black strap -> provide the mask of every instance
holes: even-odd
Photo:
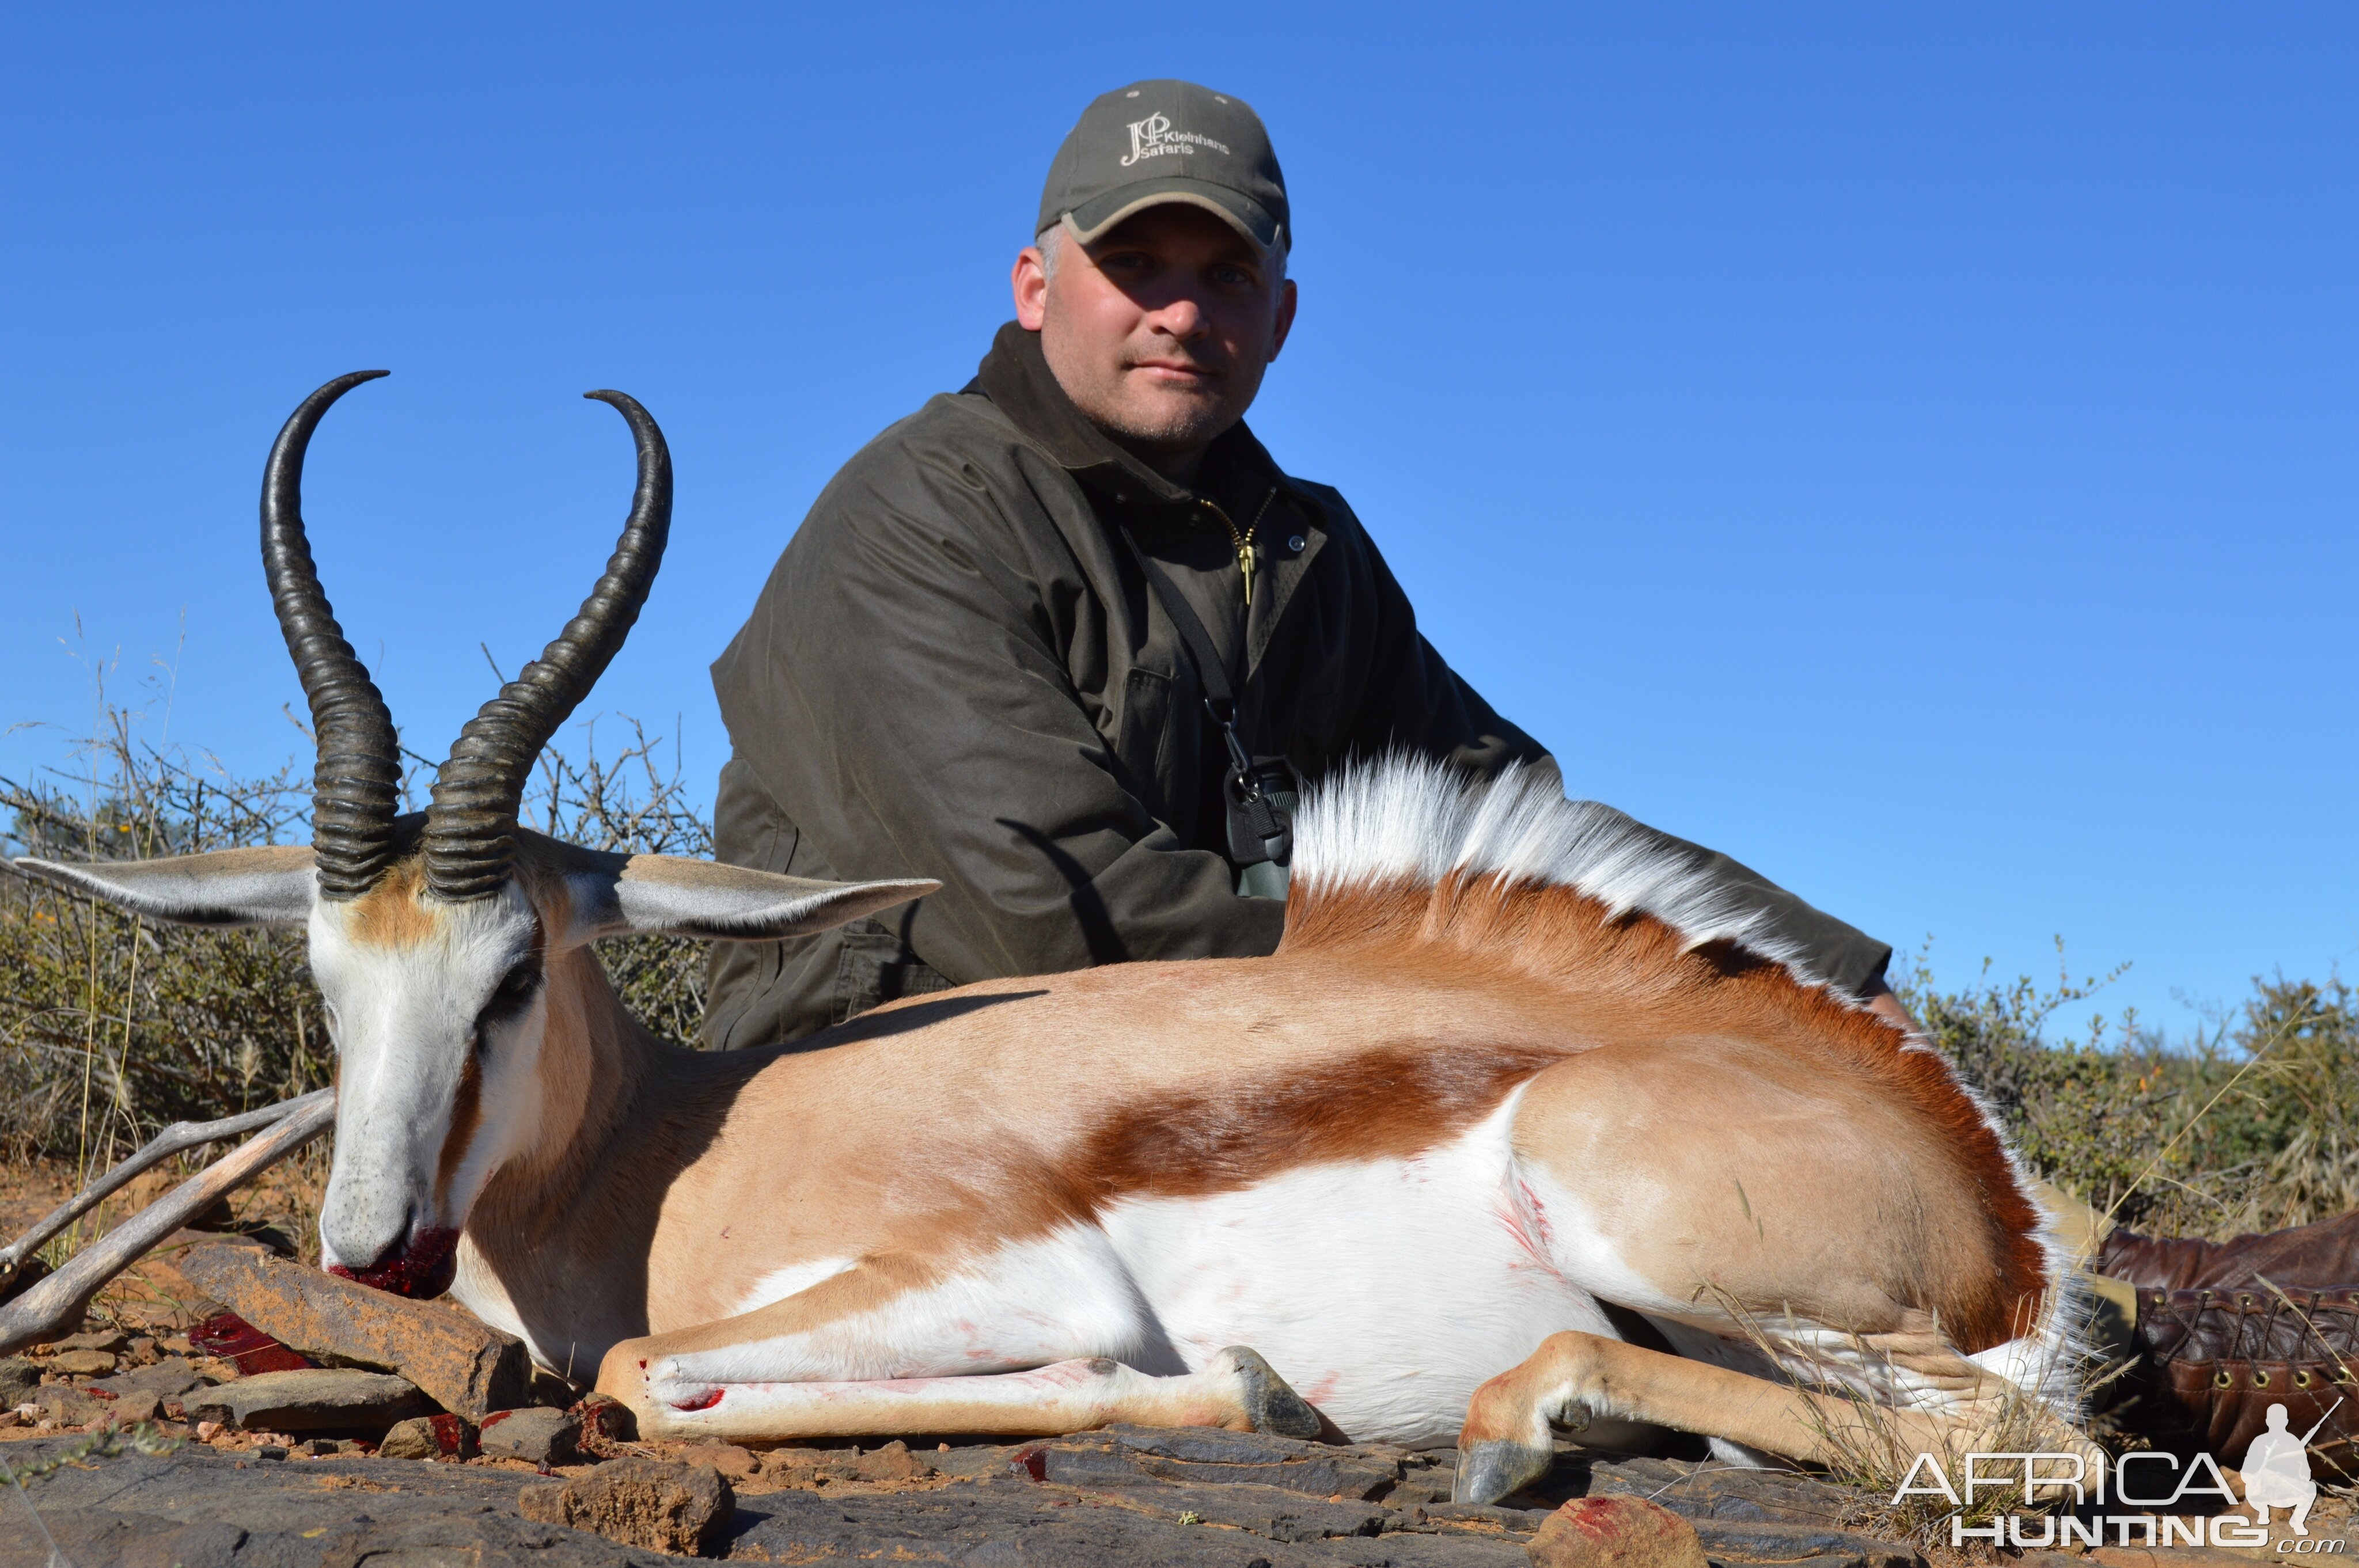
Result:
[[[1149,587],[1180,633],[1183,649],[1204,693],[1206,708],[1221,729],[1232,765],[1223,778],[1230,816],[1232,857],[1241,865],[1273,860],[1283,864],[1290,856],[1290,824],[1265,789],[1259,770],[1238,733],[1236,690],[1203,622],[1162,567],[1141,548],[1127,525],[1117,527]]]
[[[1225,668],[1203,622],[1160,564],[1145,553],[1126,525],[1119,530],[1151,589],[1179,630],[1184,647],[1209,702],[1227,710],[1225,718],[1218,708],[1214,716],[1225,725],[1234,722],[1235,693]]]

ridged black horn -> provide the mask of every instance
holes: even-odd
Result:
[[[488,896],[507,880],[522,791],[541,748],[592,687],[622,645],[645,600],[667,546],[673,483],[668,449],[658,427],[637,402],[618,391],[595,391],[583,395],[615,406],[631,425],[637,449],[637,481],[632,509],[603,575],[561,634],[466,724],[436,777],[424,831],[425,876],[432,894],[453,903]]]
[[[320,582],[300,511],[300,484],[308,442],[324,412],[352,387],[389,373],[377,370],[352,373],[327,383],[304,401],[283,426],[267,459],[260,507],[262,555],[275,610],[307,697],[318,746],[313,795],[313,841],[320,888],[329,900],[347,901],[365,892],[392,860],[399,773],[396,734],[388,707],[342,634]]]

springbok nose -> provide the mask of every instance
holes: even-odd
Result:
[[[455,1229],[435,1227],[413,1228],[404,1226],[401,1241],[367,1266],[359,1268],[342,1263],[329,1266],[332,1274],[401,1296],[428,1300],[446,1292],[455,1277],[456,1248],[461,1233]]]

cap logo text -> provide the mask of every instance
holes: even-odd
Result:
[[[1193,156],[1199,146],[1209,147],[1227,156],[1232,150],[1225,145],[1195,132],[1175,132],[1168,116],[1158,112],[1128,125],[1132,151],[1119,162],[1125,168],[1146,158],[1177,155]]]

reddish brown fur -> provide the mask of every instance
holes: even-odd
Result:
[[[1908,1048],[1899,1029],[1795,979],[1787,968],[1722,944],[1692,949],[1663,921],[1637,912],[1613,918],[1601,902],[1567,886],[1454,874],[1430,889],[1408,881],[1291,894],[1280,957],[1347,956],[1396,973],[1441,963],[1578,995],[1590,1027],[1625,1041],[1686,1033],[1725,1033],[1806,1054],[1829,1072],[1869,1082],[1909,1109],[1979,1197],[1988,1222],[1985,1265],[1960,1298],[1934,1303],[1951,1339],[1971,1353],[2024,1333],[2045,1297],[2047,1261],[2037,1235],[2041,1217],[1989,1122],[1942,1058],[1930,1049]],[[1298,1115],[1347,1120],[1380,1103],[1343,1095],[1325,1108],[1305,1101]],[[1325,1135],[1331,1143],[1357,1136],[1339,1130]]]
[[[423,900],[423,860],[414,856],[391,865],[369,891],[353,903],[348,929],[354,941],[389,950],[419,945],[429,939],[437,929],[434,917]]]
[[[1520,1045],[1470,1052],[1386,1045],[1280,1076],[1225,1085],[1214,1091],[1185,1093],[1155,1105],[1130,1105],[1089,1135],[1069,1170],[1082,1213],[1127,1195],[1192,1196],[1248,1187],[1281,1171],[1320,1162],[1413,1155],[1454,1136],[1489,1114],[1519,1082],[1565,1057],[1563,1049]]]

